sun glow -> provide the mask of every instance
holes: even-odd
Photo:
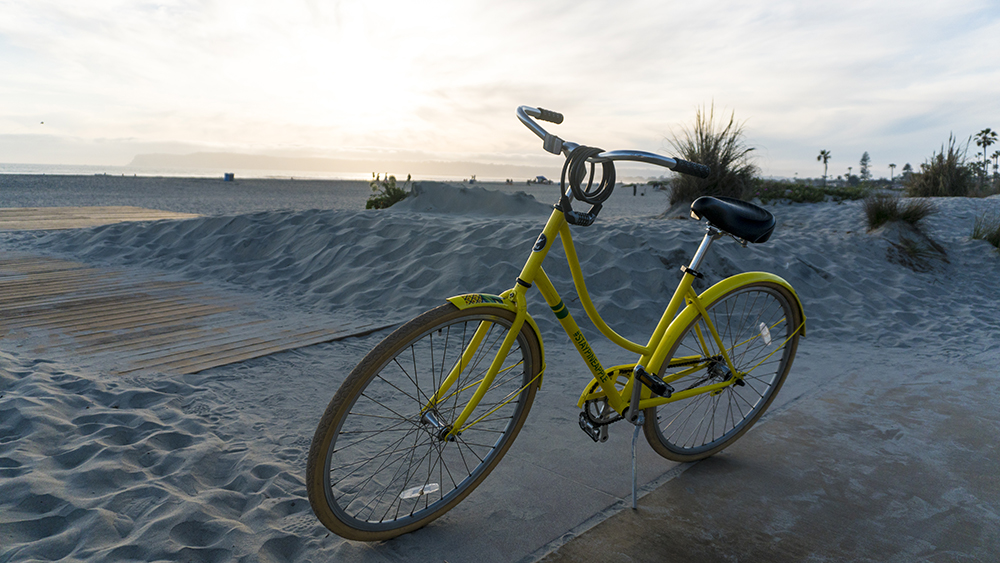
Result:
[[[78,141],[97,151],[100,143],[176,144],[195,150],[327,154],[355,149],[433,154],[446,159],[490,154],[494,162],[536,158],[537,147],[512,116],[518,104],[540,105],[566,113],[567,121],[556,130],[566,138],[609,147],[662,150],[673,127],[690,122],[696,108],[712,102],[746,120],[749,135],[772,174],[790,174],[786,162],[811,162],[821,146],[843,156],[871,149],[875,160],[918,162],[953,131],[962,136],[989,126],[979,116],[996,114],[1000,71],[980,55],[1000,47],[1000,10],[977,0],[950,1],[949,5],[849,2],[833,13],[823,6],[780,1],[758,6],[733,0],[665,5],[657,0],[621,0],[613,9],[567,0],[489,2],[485,0],[408,2],[400,0],[337,1],[165,0],[141,4],[127,0],[9,0],[0,15],[0,133],[2,146],[27,146],[25,139],[58,139],[66,148]]]

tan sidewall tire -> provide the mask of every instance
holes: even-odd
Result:
[[[739,431],[712,449],[692,455],[681,454],[668,448],[660,439],[656,408],[645,409],[644,433],[650,446],[662,457],[679,462],[691,462],[709,457],[731,445],[750,429],[769,407],[781,388],[793,363],[800,334],[797,331],[785,345],[789,350],[788,359],[772,386],[773,390],[762,405],[751,416]],[[761,287],[777,291],[787,303],[791,316],[790,325],[798,328],[802,322],[797,299],[781,285],[765,282],[753,282],[733,289],[706,306],[706,310],[711,311],[715,305],[737,292],[744,291],[748,288]],[[697,316],[686,328],[666,357],[672,358],[688,333],[701,317]],[[658,375],[663,376],[667,362],[666,360]]]
[[[466,316],[491,315],[503,318],[510,322],[514,320],[514,312],[494,307],[476,307],[460,310],[451,303],[446,303],[415,318],[393,332],[370,352],[349,375],[333,397],[319,423],[312,442],[307,463],[307,491],[314,513],[327,528],[347,540],[376,541],[384,540],[419,529],[450,510],[473,491],[489,474],[507,452],[523,425],[539,385],[531,385],[525,392],[525,402],[520,415],[509,431],[506,440],[476,478],[460,493],[429,515],[402,527],[381,531],[372,531],[359,529],[340,519],[328,504],[326,465],[329,450],[343,417],[347,415],[357,396],[366,388],[377,372],[410,343],[440,325],[454,321]],[[531,357],[531,376],[541,371],[542,360],[540,344],[529,323],[524,323],[520,331]]]

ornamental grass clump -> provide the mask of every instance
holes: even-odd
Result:
[[[709,166],[712,172],[706,180],[687,175],[680,175],[672,181],[671,205],[681,202],[689,202],[703,195],[726,196],[744,199],[751,193],[759,170],[750,160],[750,153],[756,149],[745,144],[743,124],[735,121],[734,111],[727,122],[724,118],[716,121],[713,104],[707,111],[703,109],[697,110],[693,129],[683,128],[681,136],[675,136],[669,141],[680,158]]]
[[[874,194],[864,198],[863,207],[866,215],[869,232],[887,223],[895,221],[901,221],[914,226],[923,219],[936,211],[932,203],[926,199],[909,199],[905,201],[895,194]]]
[[[904,182],[907,195],[914,197],[965,197],[971,195],[975,187],[975,178],[972,170],[965,161],[968,145],[959,146],[953,136],[949,136],[947,148],[943,145],[940,152],[933,155],[929,161],[921,165],[921,171],[907,176]]]
[[[976,218],[973,228],[971,238],[986,241],[1000,249],[1000,212],[995,211],[992,213],[986,213]]]

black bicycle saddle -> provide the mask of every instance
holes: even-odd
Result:
[[[752,243],[762,243],[768,240],[775,226],[775,218],[770,212],[754,204],[734,198],[719,196],[702,196],[695,200],[691,206],[692,216],[699,220],[703,218],[713,225],[726,232]]]

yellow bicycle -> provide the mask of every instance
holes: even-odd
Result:
[[[608,151],[567,142],[547,132],[535,120],[562,123],[561,114],[524,105],[516,111],[521,122],[542,139],[545,151],[565,155],[560,197],[512,289],[497,295],[476,293],[460,295],[404,324],[379,344],[353,370],[331,400],[313,437],[307,464],[307,491],[315,514],[330,531],[353,540],[385,540],[422,527],[454,507],[484,480],[509,448],[525,421],[545,369],[541,332],[526,309],[527,289],[536,286],[594,376],[579,396],[580,426],[595,441],[606,441],[608,424],[624,419],[633,424],[633,507],[635,503],[635,442],[641,427],[651,447],[665,458],[685,463],[718,453],[745,433],[771,403],[790,369],[800,336],[806,335],[803,306],[789,283],[772,273],[750,272],[732,276],[697,294],[691,286],[712,242],[726,235],[745,245],[767,241],[775,225],[773,214],[750,203],[726,197],[701,197],[690,206],[693,218],[707,220],[706,233],[647,344],[635,343],[617,334],[600,316],[587,292],[569,225],[591,226],[615,186],[614,161],[639,161],[702,177],[710,175],[706,166],[642,151]],[[623,349],[638,355],[636,363],[604,368],[541,266],[557,237],[561,240],[581,304],[599,331]],[[587,212],[572,209],[574,201],[592,206]],[[594,182],[597,165],[601,167],[600,181]]]

